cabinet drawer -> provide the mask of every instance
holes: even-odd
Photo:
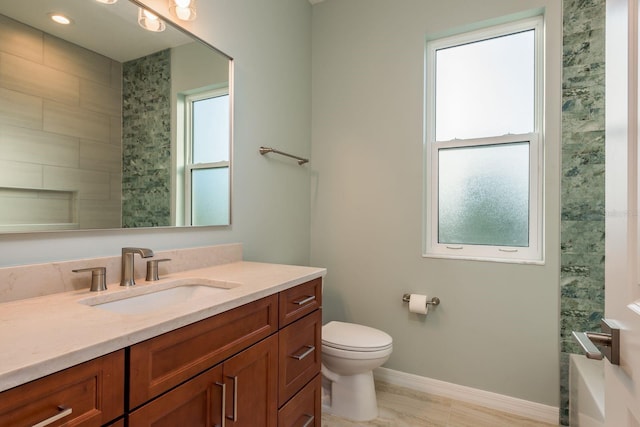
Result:
[[[211,367],[241,350],[277,331],[278,295],[272,295],[165,334],[135,345],[130,348],[130,408],[134,408]]]
[[[59,420],[48,425],[52,427],[63,425],[86,426],[100,426],[124,414],[124,350],[115,352],[14,388],[0,394],[0,426],[31,426],[51,418],[58,416]]]
[[[278,419],[278,427],[321,427],[321,375],[319,374],[310,382],[296,395],[279,410]]]
[[[278,395],[279,406],[281,406],[297,392],[320,371],[321,363],[321,311],[317,310],[303,318],[281,330],[279,334],[279,345],[280,349],[279,360],[279,378],[280,376]]]
[[[322,298],[322,278],[318,278],[302,284],[279,293],[279,326],[281,328],[301,318],[315,310],[321,308]]]
[[[151,427],[156,425],[171,426],[213,426],[222,424],[223,398],[222,393],[223,387],[222,366],[218,365],[199,375],[158,398],[142,406],[129,415],[128,427]]]

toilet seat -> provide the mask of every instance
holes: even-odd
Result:
[[[332,356],[336,358],[354,360],[352,361],[362,360],[360,361],[388,358],[392,351],[392,347],[390,346],[384,349],[373,351],[361,351],[345,350],[331,347],[324,344],[322,346],[322,354],[326,356]]]
[[[384,353],[392,347],[392,337],[386,333],[377,329],[357,324],[335,321],[331,321],[322,327],[322,346],[328,349],[334,349],[336,353],[343,353],[338,350],[354,352],[382,352]]]

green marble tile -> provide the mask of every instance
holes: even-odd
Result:
[[[568,426],[568,362],[570,353],[580,353],[581,350],[571,335],[572,331],[599,330],[599,325],[604,309],[604,229],[605,209],[604,192],[605,136],[604,132],[605,120],[605,47],[605,0],[564,0],[563,5],[563,72],[561,214],[561,295],[560,304],[561,382],[560,423]]]
[[[603,221],[573,221],[567,220],[562,222],[561,227],[561,250],[563,254],[582,254],[587,253],[601,255],[604,253],[604,225]]]
[[[166,50],[123,64],[123,227],[145,227],[170,225],[171,192],[169,187],[171,180],[171,104],[170,51]]]

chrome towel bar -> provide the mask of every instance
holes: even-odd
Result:
[[[436,306],[440,304],[440,300],[438,297],[434,297],[430,299],[432,300],[426,302],[427,305],[431,305]],[[403,295],[402,300],[403,302],[408,303],[410,300],[410,294],[407,293]]]
[[[264,155],[268,153],[273,153],[278,154],[298,160],[298,165],[302,165],[309,162],[309,159],[304,158],[293,155],[268,147],[261,147],[260,146],[259,151],[261,155]]]

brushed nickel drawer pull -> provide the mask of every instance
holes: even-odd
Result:
[[[302,427],[306,427],[311,426],[315,418],[313,415],[307,414],[303,414],[308,417],[310,418],[302,425]]]
[[[62,404],[57,407],[60,412],[57,414],[32,426],[33,427],[44,427],[49,425],[71,414],[72,412],[72,408],[63,406]]]
[[[312,295],[298,301],[294,301],[294,304],[296,304],[300,306],[308,303],[315,300],[315,295]]]
[[[225,415],[226,399],[226,384],[224,383],[217,382],[214,384],[221,387],[222,388],[221,409],[221,427],[225,427],[226,419]]]
[[[238,413],[237,415],[238,409],[238,378],[239,377],[236,376],[232,377],[228,377],[233,379],[233,412],[232,416],[227,416],[227,418],[236,422],[238,418]]]
[[[305,358],[309,355],[313,353],[315,350],[315,346],[306,345],[307,350],[300,354],[294,355],[289,356],[293,358],[295,359],[300,360],[301,360]]]

